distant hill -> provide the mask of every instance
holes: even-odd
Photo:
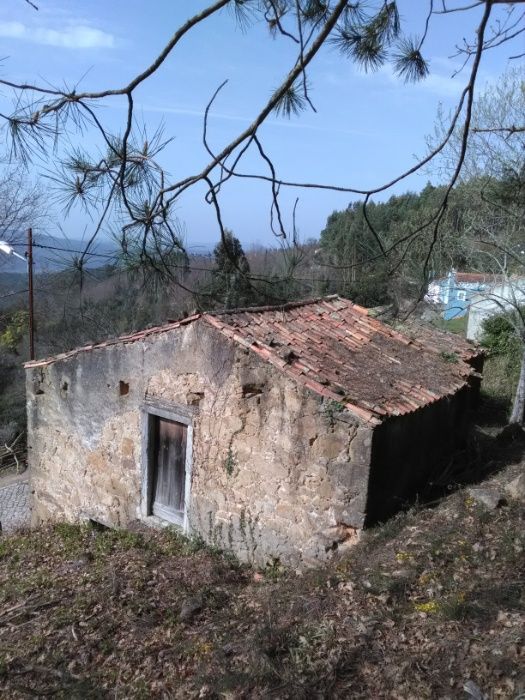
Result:
[[[0,268],[0,309],[8,307],[15,301],[18,293],[26,289],[27,289],[27,274],[5,272],[3,268]]]
[[[54,272],[63,270],[70,267],[75,257],[79,257],[85,249],[88,241],[78,238],[70,238],[54,236],[43,234],[35,234],[33,247],[34,267],[35,272]],[[118,244],[106,239],[101,239],[92,246],[86,260],[88,268],[97,268],[112,264],[112,259],[118,249]],[[0,285],[5,279],[5,275],[11,273],[25,274],[27,270],[24,262],[15,257],[10,257],[0,254]],[[198,258],[202,256],[209,257],[214,247],[199,242],[187,246],[189,254]],[[21,254],[25,254],[27,247],[27,232],[20,232],[7,241]]]
[[[43,234],[36,234],[34,238],[33,256],[34,260],[34,268],[36,272],[50,271],[57,271],[71,266],[73,260],[83,252],[87,242],[80,239],[59,237]],[[87,263],[89,267],[101,267],[111,262],[111,257],[116,251],[116,245],[111,241],[100,241],[90,248],[90,253],[87,257]],[[6,274],[17,273],[26,274],[26,266],[24,262],[16,257],[0,255],[0,279],[4,284]],[[26,233],[22,232],[14,236],[9,242],[20,254],[25,254],[27,247]]]

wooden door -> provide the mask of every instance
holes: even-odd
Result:
[[[153,447],[153,479],[152,508],[153,514],[163,518],[179,520],[183,518],[185,507],[186,460],[187,438],[187,425],[156,416],[155,419]]]

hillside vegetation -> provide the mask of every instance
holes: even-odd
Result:
[[[62,698],[466,698],[465,687],[476,697],[514,698],[525,689],[523,654],[525,622],[524,576],[525,512],[523,480],[523,447],[515,444],[503,456],[511,465],[479,490],[458,491],[434,508],[413,510],[368,533],[352,551],[323,569],[294,574],[275,565],[257,572],[170,530],[111,531],[64,524],[3,539],[0,543],[0,693],[7,698],[45,697]]]

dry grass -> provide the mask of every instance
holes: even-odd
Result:
[[[350,555],[321,570],[310,571],[301,576],[275,568],[259,573],[171,532],[113,532],[63,525],[0,540],[0,686],[2,697],[105,698],[464,698],[463,684],[470,680],[492,698],[514,698],[524,689],[523,638],[525,628],[523,503],[513,502],[489,512],[459,492],[436,508],[406,513],[369,533]],[[181,604],[189,598],[198,600],[200,608],[190,620],[179,620]],[[496,478],[509,480],[523,464]]]

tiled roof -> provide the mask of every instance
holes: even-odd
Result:
[[[456,283],[481,283],[494,284],[504,279],[504,275],[498,275],[490,273],[478,273],[460,272],[456,272],[454,276]]]
[[[89,345],[48,359],[25,363],[28,368],[42,366],[85,352],[119,343],[129,343],[172,330],[200,318],[229,338],[248,348],[298,382],[324,397],[338,402],[363,419],[378,424],[387,416],[407,414],[444,396],[451,395],[464,387],[473,371],[468,362],[477,352],[455,335],[446,340],[427,331],[416,338],[412,338],[369,316],[367,310],[337,296],[320,299],[294,303],[278,307],[260,307],[213,314],[198,315],[95,345]]]
[[[365,420],[376,423],[388,416],[409,413],[442,397],[453,394],[465,385],[473,370],[467,363],[468,353],[459,338],[444,352],[432,346],[430,331],[421,341],[406,336],[368,315],[367,310],[339,297],[331,297],[299,304],[291,304],[281,308],[250,309],[204,316],[209,322],[227,336],[246,346],[296,380],[321,395],[342,404]]]
[[[439,355],[448,354],[453,354],[460,358],[466,362],[471,362],[474,358],[479,357],[485,354],[483,349],[461,336],[457,334],[432,327],[413,320],[410,320],[396,326],[397,330],[413,340],[417,340],[420,344],[424,345],[427,350]]]
[[[454,272],[453,276],[456,284],[463,283],[476,283],[495,284],[504,280],[505,276],[500,274],[488,273],[464,272]],[[434,284],[445,283],[449,279],[449,275],[431,280],[430,284]]]

